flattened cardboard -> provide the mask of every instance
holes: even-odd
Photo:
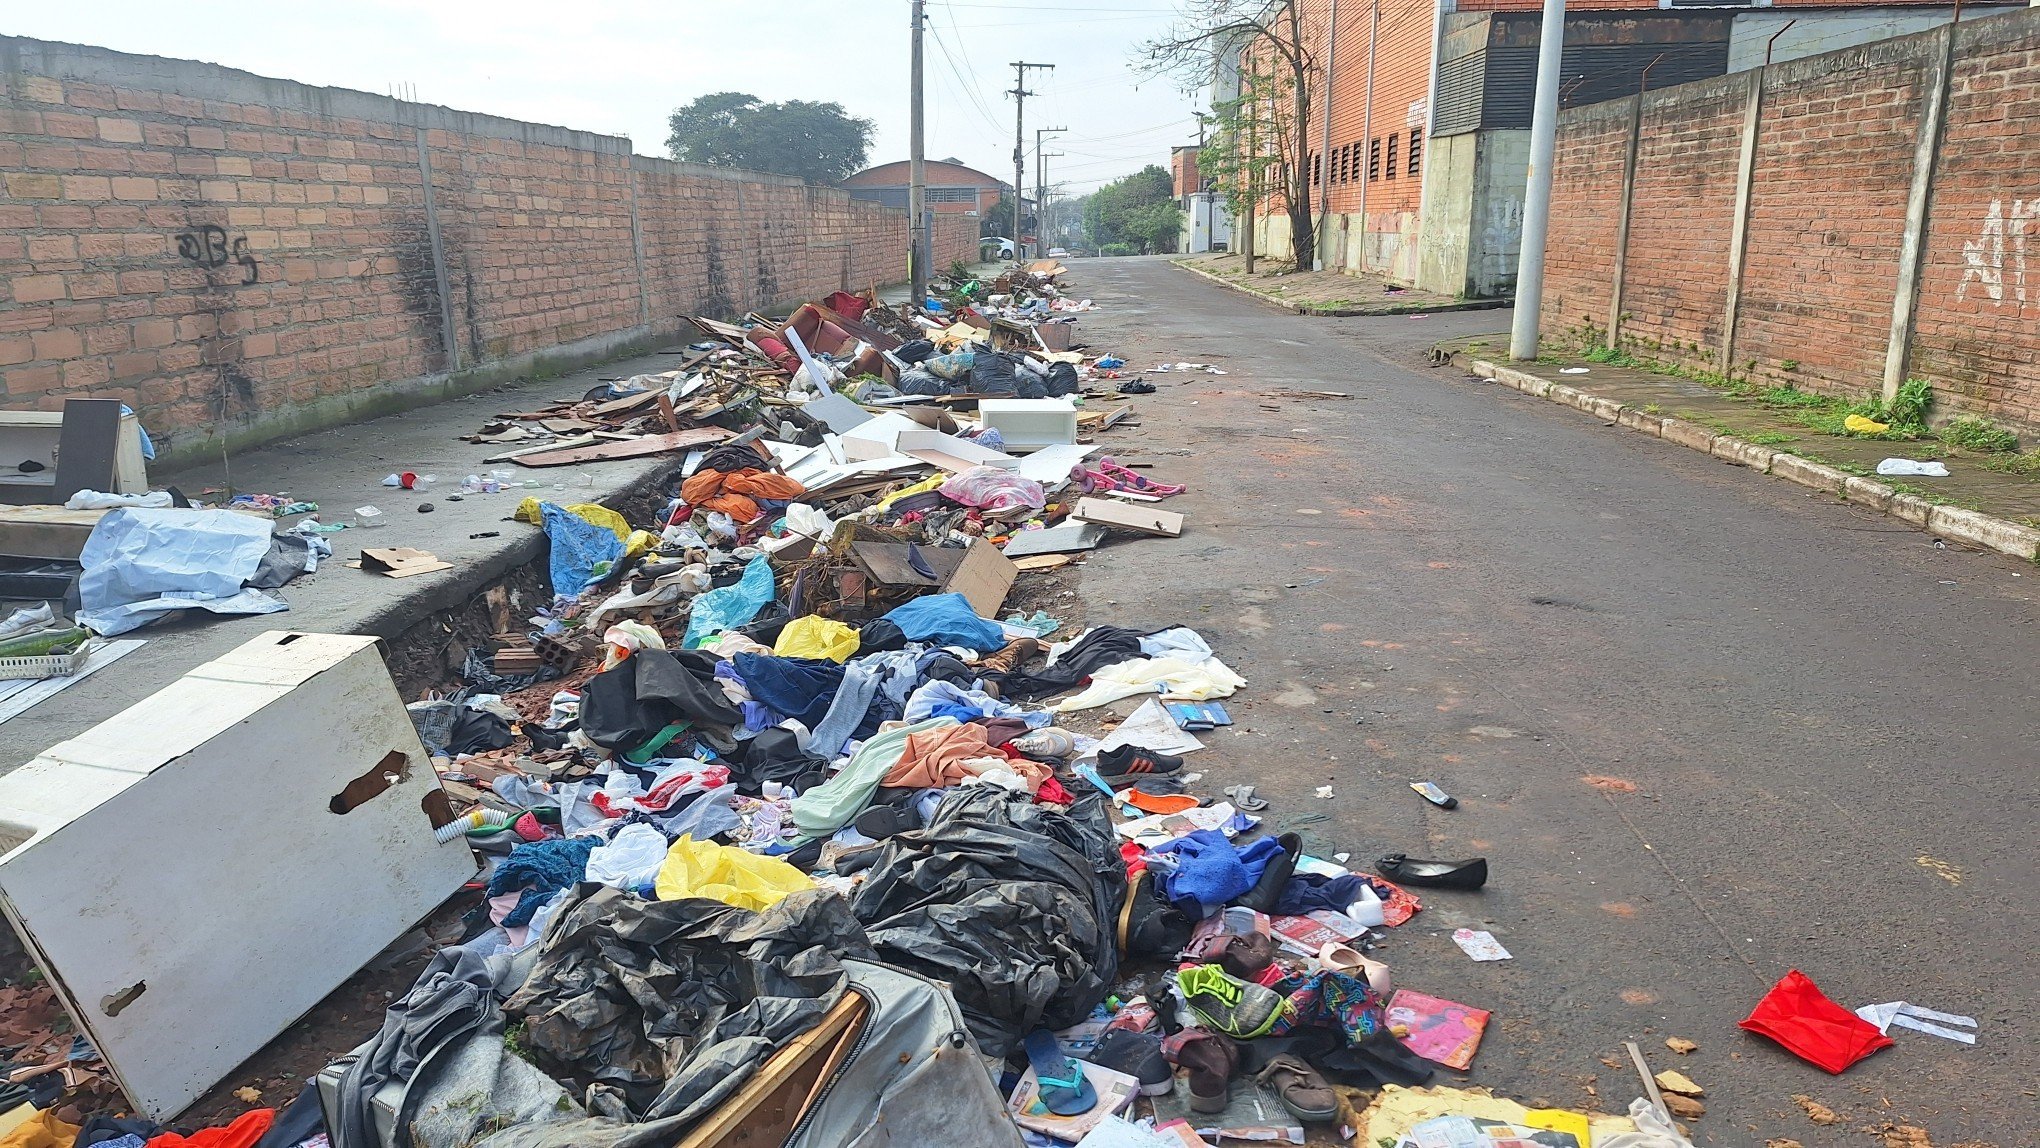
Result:
[[[1181,536],[1184,518],[1181,514],[1144,505],[1129,505],[1108,500],[1088,497],[1079,500],[1071,518],[1077,521],[1130,530],[1154,536],[1169,537]]]
[[[454,568],[452,563],[444,562],[431,553],[411,548],[398,547],[394,548],[365,548],[358,560],[346,564],[350,567],[396,579],[406,578],[426,573]]]

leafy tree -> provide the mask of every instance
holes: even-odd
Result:
[[[1314,79],[1319,73],[1317,58],[1306,37],[1303,0],[1185,0],[1176,26],[1141,46],[1136,65],[1149,74],[1172,74],[1187,92],[1204,87],[1220,71],[1236,68],[1240,77],[1240,96],[1214,107],[1219,134],[1206,151],[1210,163],[1202,169],[1220,181],[1239,212],[1249,203],[1278,198],[1289,219],[1292,259],[1304,266],[1316,249],[1316,223],[1311,206],[1310,130]]]
[[[1120,246],[1146,253],[1173,251],[1181,228],[1181,213],[1175,202],[1172,176],[1158,165],[1150,165],[1140,171],[1104,185],[1085,198],[1083,219],[1090,246],[1105,248]]]
[[[769,104],[742,92],[722,92],[702,96],[669,116],[668,152],[678,160],[797,176],[811,183],[833,183],[864,166],[875,125],[871,120],[847,115],[841,104],[795,100]]]
[[[981,216],[980,229],[981,238],[995,237],[1017,239],[1017,234],[1013,226],[1013,198],[1008,194],[1002,193],[996,205]]]

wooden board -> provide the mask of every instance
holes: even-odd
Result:
[[[914,570],[908,561],[908,547],[903,544],[860,542],[852,545],[851,555],[877,585],[892,588],[924,588],[940,593],[961,593],[980,617],[995,618],[1020,570],[989,542],[976,538],[967,549],[920,547],[921,556],[935,575],[933,579]]]
[[[586,434],[571,439],[557,440],[533,445],[487,457],[484,461],[490,463],[497,463],[511,461],[524,456],[562,451],[594,444],[599,440],[592,434]]]
[[[833,1072],[842,1065],[867,1019],[869,1005],[861,995],[848,991],[814,1028],[794,1038],[777,1051],[731,1096],[678,1143],[678,1148],[774,1148],[783,1144]]]
[[[526,467],[547,467],[642,457],[721,442],[731,437],[731,432],[720,428],[708,427],[657,435],[639,436],[626,440],[559,450],[516,454],[509,460]]]
[[[59,506],[0,506],[0,554],[11,556],[76,561],[85,542],[107,510],[72,510]]]
[[[1071,518],[1076,521],[1135,531],[1155,536],[1176,537],[1181,535],[1184,516],[1178,513],[1142,505],[1129,505],[1104,499],[1086,497],[1079,500]]]
[[[943,591],[961,593],[980,617],[996,618],[1019,572],[1017,567],[990,543],[980,538],[972,541],[955,573],[944,583]]]
[[[1040,554],[1028,555],[1011,560],[1016,569],[1022,572],[1037,571],[1059,568],[1075,561],[1075,556],[1065,553],[1057,554]]]

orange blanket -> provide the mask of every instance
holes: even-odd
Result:
[[[741,525],[758,519],[762,511],[754,498],[791,499],[805,493],[807,489],[802,484],[784,475],[752,469],[727,473],[710,470],[699,471],[683,483],[680,496],[687,503],[698,508],[725,513]]]

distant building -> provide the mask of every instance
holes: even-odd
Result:
[[[1514,293],[1541,20],[1541,0],[1434,0],[1395,4],[1380,0],[1312,0],[1304,5],[1307,41],[1317,63],[1315,102],[1308,125],[1312,205],[1321,219],[1315,258],[1327,268],[1370,272],[1441,293],[1493,297]],[[1953,6],[1895,0],[1575,0],[1568,4],[1560,81],[1561,107],[1588,104],[1764,65],[1767,53],[1778,62],[1922,30],[1951,20]],[[1239,96],[1243,70],[1275,71],[1266,45],[1232,44],[1212,79],[1212,105]],[[1273,257],[1290,258],[1289,220],[1279,195],[1270,194],[1255,213],[1255,248]],[[2003,0],[1972,0],[1960,10],[1964,21],[2007,10]],[[1326,51],[1331,11],[1338,11],[1337,52]],[[1330,141],[1325,140],[1328,63]]]
[[[1186,145],[1171,149],[1171,169],[1178,206],[1185,211],[1184,229],[1178,247],[1187,254],[1229,249],[1232,231],[1232,221],[1226,199],[1200,173],[1197,163],[1201,145]]]
[[[989,215],[1010,187],[995,177],[952,160],[926,160],[924,166],[927,208],[933,214],[972,214],[982,217]],[[847,177],[840,185],[855,199],[868,200],[903,209],[908,206],[911,161],[897,161],[871,167]]]

